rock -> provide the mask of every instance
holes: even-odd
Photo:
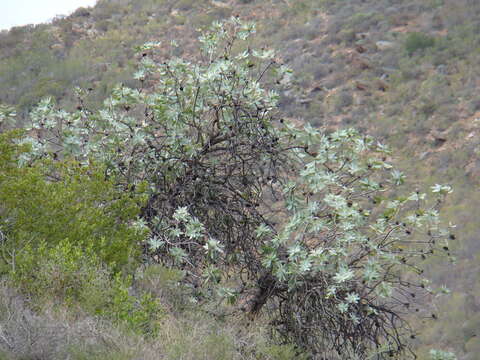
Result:
[[[419,157],[419,160],[423,160],[428,157],[431,153],[432,152],[426,151],[422,153],[421,153]]]
[[[212,0],[211,3],[213,5],[217,7],[224,8],[231,8],[231,6],[229,4],[221,2],[222,1],[216,1]]]
[[[64,49],[64,45],[61,43],[57,43],[53,45],[49,48],[58,50],[60,49]]]
[[[312,102],[314,100],[311,98],[301,98],[299,101],[300,104],[308,104]]]
[[[395,43],[388,41],[377,41],[375,44],[378,49],[381,50],[385,50],[394,47]]]

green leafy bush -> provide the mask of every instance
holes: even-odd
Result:
[[[70,161],[55,162],[41,161],[20,167],[22,156],[30,146],[15,144],[19,139],[19,131],[0,134],[0,229],[2,261],[2,271],[27,295],[32,298],[32,305],[39,308],[49,302],[78,306],[86,311],[126,325],[129,329],[151,335],[157,331],[161,308],[155,299],[145,292],[136,297],[130,294],[131,279],[120,272],[131,272],[138,263],[140,244],[146,234],[145,228],[133,225],[142,203],[142,196],[135,192],[125,193],[118,190],[113,179],[106,181],[103,168],[97,166],[79,167],[77,163]]]
[[[28,244],[16,259],[15,267],[10,276],[17,287],[34,300],[33,304],[39,308],[52,301],[60,305],[64,304],[71,307],[78,306],[85,311],[93,315],[100,315],[116,323],[124,325],[130,330],[152,336],[156,334],[162,314],[162,309],[155,299],[148,293],[141,294],[138,298],[130,294],[131,278],[123,276],[119,273],[114,274],[102,264],[95,252],[91,249],[86,249],[73,245],[68,239],[49,249],[44,243],[34,250]]]
[[[0,135],[0,229],[8,240],[4,245],[4,254],[8,254],[7,261],[13,264],[17,255],[28,245],[33,251],[41,245],[50,248],[54,247],[63,241],[92,250],[106,264],[118,270],[130,263],[137,261],[140,251],[140,243],[146,235],[146,230],[132,225],[139,213],[144,198],[137,192],[125,193],[116,188],[114,179],[105,180],[104,170],[101,166],[93,165],[84,168],[74,161],[51,162],[42,161],[26,166],[19,166],[23,159],[27,145],[18,146],[13,142],[18,140],[18,135],[7,134]]]
[[[418,50],[423,50],[430,47],[434,46],[435,42],[435,38],[423,33],[418,32],[414,32],[408,34],[405,41],[405,48],[409,56],[411,56]]]
[[[66,303],[70,305],[79,301],[84,297],[84,287],[95,287],[97,282],[105,282],[109,275],[107,270],[102,268],[98,258],[90,249],[83,249],[70,243],[67,239],[52,247],[47,247],[45,242],[36,245],[35,250],[28,244],[19,251],[12,264],[11,278],[20,289],[35,300],[36,305],[40,306],[46,302],[53,301],[60,303]]]
[[[160,326],[160,322],[165,312],[156,299],[149,293],[144,293],[137,297],[130,295],[130,287],[132,284],[132,277],[123,278],[118,272],[114,278],[111,290],[107,297],[108,301],[100,312],[104,316],[120,323],[126,324],[127,328],[139,333],[152,337],[156,336]]]

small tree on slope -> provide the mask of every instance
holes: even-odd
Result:
[[[375,354],[379,359],[409,352],[408,338],[413,334],[404,317],[411,311],[415,311],[433,292],[422,277],[421,262],[433,254],[449,254],[448,238],[455,237],[439,226],[438,209],[443,199],[452,189],[439,184],[432,188],[433,200],[420,191],[402,190],[405,176],[390,164],[390,152],[387,147],[351,129],[328,132],[306,126],[301,128],[281,118],[278,109],[279,94],[271,88],[288,86],[291,72],[270,49],[251,49],[248,38],[255,32],[255,26],[234,18],[214,25],[200,36],[201,58],[195,62],[180,58],[156,59],[155,48],[161,44],[150,43],[140,47],[141,63],[135,77],[143,86],[138,89],[117,86],[101,111],[91,113],[80,104],[78,111],[71,113],[56,109],[50,100],[43,101],[31,114],[30,136],[24,140],[32,145],[32,153],[23,160],[28,163],[38,157],[74,157],[86,163],[92,158],[108,164],[106,176],[114,174],[124,180],[120,185],[128,190],[143,182],[149,183],[148,204],[143,210],[142,219],[151,232],[146,251],[165,264],[182,267],[188,274],[187,279],[209,296],[214,291],[233,301],[241,299],[250,313],[259,313],[266,307],[277,335],[308,350],[315,356],[364,359]]]

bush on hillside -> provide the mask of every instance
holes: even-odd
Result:
[[[7,262],[14,264],[15,258],[26,245],[34,250],[43,242],[49,249],[66,240],[73,245],[92,249],[105,264],[118,270],[139,259],[141,242],[146,237],[146,229],[132,226],[144,201],[140,192],[123,193],[117,189],[113,178],[106,180],[103,167],[95,165],[83,166],[74,161],[40,161],[33,164],[24,161],[30,144],[15,145],[20,135],[8,132],[0,135],[0,229],[8,241],[3,244]]]
[[[418,50],[423,50],[430,47],[434,46],[435,42],[435,38],[423,33],[418,32],[414,32],[408,34],[405,41],[405,48],[409,56],[411,56]]]
[[[77,306],[94,315],[100,315],[135,331],[150,335],[157,331],[161,308],[147,291],[135,296],[130,295],[131,279],[122,273],[132,272],[139,263],[140,247],[146,235],[145,228],[133,226],[143,200],[138,192],[123,193],[116,189],[114,180],[105,180],[103,169],[97,166],[79,167],[77,163],[69,161],[56,162],[42,161],[21,166],[22,157],[28,150],[29,144],[17,145],[20,136],[18,131],[0,134],[0,231],[1,271],[26,295],[32,299],[32,307],[41,308],[46,304],[53,302],[59,305]]]
[[[94,316],[100,316],[128,329],[146,336],[151,337],[157,334],[163,314],[163,309],[148,291],[135,296],[131,294],[132,282],[130,276],[123,276],[119,273],[115,274],[99,260],[98,256],[91,248],[87,249],[74,245],[68,239],[63,241],[53,248],[48,248],[43,242],[34,252],[28,244],[16,259],[15,269],[9,275],[14,285],[34,301],[30,305],[38,310],[51,303],[72,308],[78,307],[87,313]]]
[[[421,191],[402,190],[406,177],[392,165],[389,147],[352,129],[325,132],[307,126],[300,128],[282,118],[278,111],[278,93],[268,88],[289,83],[291,72],[273,51],[267,48],[253,49],[245,42],[255,30],[255,25],[233,18],[226,22],[216,23],[200,37],[202,60],[196,63],[174,57],[158,61],[153,53],[159,44],[149,43],[140,48],[143,60],[135,77],[140,83],[153,85],[153,92],[118,85],[102,111],[93,112],[84,107],[80,90],[78,111],[73,113],[57,110],[51,101],[45,100],[32,114],[30,131],[38,135],[27,138],[32,150],[24,161],[71,156],[87,169],[91,158],[105,166],[105,176],[117,179],[127,193],[147,182],[148,201],[141,215],[151,234],[147,254],[169,266],[181,268],[185,273],[184,281],[198,290],[197,302],[219,296],[255,316],[267,308],[276,335],[318,355],[366,358],[374,354],[382,359],[407,352],[411,331],[405,317],[416,302],[434,292],[422,276],[421,262],[432,254],[449,253],[448,237],[452,235],[438,223],[438,207],[451,189],[445,185],[434,185],[432,199]]]

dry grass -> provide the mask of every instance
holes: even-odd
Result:
[[[61,307],[45,306],[41,312],[34,312],[29,307],[29,302],[3,281],[0,285],[0,359],[11,360],[89,360],[93,359],[104,360],[160,360],[241,360],[283,360],[294,359],[297,355],[291,346],[277,346],[269,344],[262,327],[257,325],[247,326],[242,320],[225,322],[219,320],[200,311],[188,311],[181,314],[165,316],[158,336],[154,339],[147,339],[114,326],[107,322],[78,311]]]
[[[94,358],[102,353],[122,353],[125,348],[125,339],[120,331],[97,319],[83,315],[69,313],[62,309],[47,308],[41,313],[36,313],[29,309],[28,302],[5,284],[1,282],[0,287],[0,350],[3,358],[10,359],[72,359],[74,354],[87,354]]]

